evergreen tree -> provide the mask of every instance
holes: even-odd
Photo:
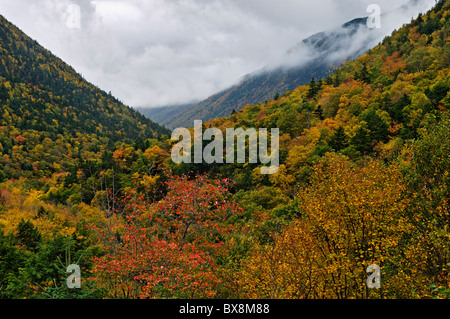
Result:
[[[425,91],[426,96],[428,97],[434,106],[438,105],[440,101],[446,97],[449,91],[449,86],[444,82],[439,82],[439,83],[435,85],[432,89],[428,88]]]
[[[372,150],[370,135],[369,136],[370,133],[365,127],[361,126],[356,132],[355,136],[351,139],[351,144],[355,145],[356,149],[362,154],[364,155],[368,155]]]
[[[323,110],[320,104],[319,104],[317,108],[315,109],[313,113],[321,120],[324,120],[323,111]]]
[[[347,136],[345,133],[344,128],[340,126],[335,133],[331,138],[329,144],[336,152],[338,152],[343,149],[345,149],[349,145]]]
[[[357,72],[355,72],[355,79],[370,84],[370,74],[367,67],[367,64],[364,64],[362,68]]]
[[[37,246],[41,240],[41,235],[38,229],[34,226],[32,222],[22,219],[19,223],[17,227],[17,233],[16,237],[19,243],[23,245],[32,250],[35,250]]]
[[[316,82],[314,78],[312,78],[309,84],[309,86],[306,97],[308,99],[312,99],[316,96],[320,89],[320,87]]]
[[[403,110],[405,107],[411,104],[411,100],[407,94],[405,93],[397,102],[393,103],[386,102],[388,103],[388,107],[386,109],[393,120],[397,121],[398,122],[402,122],[404,121]]]
[[[375,108],[371,108],[369,111],[364,114],[363,119],[367,124],[367,127],[369,131],[369,137],[371,141],[378,141],[387,142],[389,135],[389,130],[388,132],[389,127],[387,123],[377,114]]]

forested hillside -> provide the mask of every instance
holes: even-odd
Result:
[[[214,95],[186,110],[182,110],[177,117],[173,117],[166,123],[171,128],[192,126],[195,119],[209,120],[216,117],[227,117],[234,111],[239,111],[247,105],[267,101],[287,91],[292,90],[301,85],[307,84],[312,77],[318,79],[326,76],[336,65],[340,65],[346,60],[355,58],[368,49],[367,45],[379,34],[368,28],[366,23],[367,19],[355,19],[330,31],[317,33],[303,40],[287,52],[285,58],[294,60],[298,59],[307,52],[309,57],[304,57],[305,62],[298,62],[298,66],[292,65],[270,66],[246,75],[239,83]],[[351,45],[364,32],[368,41],[355,50],[347,50]],[[331,58],[332,54],[338,57]]]
[[[21,171],[36,171],[48,176],[48,172],[62,172],[52,164],[61,165],[61,159],[92,147],[96,152],[102,144],[111,146],[118,140],[130,142],[139,139],[156,138],[169,132],[123,104],[112,96],[89,83],[85,80],[69,66],[28,37],[2,17],[0,17],[0,92],[1,114],[0,148],[3,156],[0,160],[3,167],[1,178],[19,177]],[[48,160],[43,160],[46,155]]]
[[[169,108],[170,112],[158,114],[158,122],[172,128],[192,126],[194,120],[200,119],[204,121],[218,117],[227,117],[234,111],[239,111],[247,105],[252,105],[265,102],[276,97],[301,85],[306,85],[312,78],[319,79],[323,78],[347,61],[355,59],[381,41],[387,35],[391,33],[395,25],[401,26],[399,21],[405,16],[407,20],[424,5],[422,1],[410,0],[392,11],[384,12],[381,17],[382,22],[379,28],[373,28],[369,26],[367,17],[356,18],[341,25],[312,35],[297,43],[288,50],[280,61],[271,63],[265,67],[246,75],[233,86],[211,96],[205,100],[185,109]],[[153,114],[152,110],[145,114]]]
[[[448,297],[450,257],[449,209],[450,125],[449,109],[450,105],[450,42],[450,1],[439,1],[435,8],[385,39],[381,44],[354,61],[349,62],[325,79],[300,87],[268,103],[249,106],[228,118],[213,120],[210,125],[222,128],[233,127],[279,128],[282,164],[277,174],[267,177],[260,176],[258,167],[236,168],[233,177],[239,182],[237,197],[247,213],[253,212],[264,219],[259,229],[265,234],[250,250],[250,257],[243,262],[240,282],[247,292],[246,296],[270,298],[424,298],[439,293]],[[370,291],[364,286],[365,269],[370,264],[380,265],[383,273],[382,290]]]
[[[99,137],[95,144],[82,133],[66,141],[63,134],[36,133],[36,147],[26,145],[33,135],[23,135],[17,126],[2,124],[12,144],[10,154],[3,152],[3,182],[0,187],[0,297],[12,298],[448,298],[450,294],[450,173],[450,21],[450,0],[440,0],[433,9],[396,31],[379,45],[322,80],[317,79],[266,102],[248,106],[230,116],[203,123],[204,128],[280,128],[280,167],[275,175],[260,175],[261,164],[174,164],[170,155],[174,141],[158,135],[117,138],[111,147]],[[80,264],[82,272],[82,289],[67,289],[65,267],[70,263]],[[367,289],[367,267],[373,263],[381,267],[381,289]],[[27,162],[34,156],[43,156],[28,166],[15,163]],[[18,87],[31,91],[34,85],[24,83]],[[6,91],[11,98],[16,90],[11,85]],[[12,122],[15,113],[7,111]]]

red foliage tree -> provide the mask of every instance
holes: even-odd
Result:
[[[103,257],[94,259],[95,267],[95,279],[113,293],[112,297],[133,298],[197,298],[214,297],[217,289],[222,281],[216,270],[216,258],[226,253],[228,249],[226,238],[233,230],[233,226],[229,220],[231,216],[242,213],[242,209],[238,207],[234,201],[230,199],[228,190],[229,180],[209,180],[203,175],[198,175],[192,181],[185,177],[169,176],[166,184],[168,191],[166,196],[161,201],[153,203],[142,202],[142,198],[129,195],[121,199],[123,206],[122,219],[110,220],[108,227],[95,227],[107,251]]]

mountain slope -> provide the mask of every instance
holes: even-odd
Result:
[[[329,74],[330,70],[348,60],[356,58],[381,41],[384,37],[392,32],[392,25],[396,25],[395,19],[400,14],[407,17],[429,7],[421,1],[412,0],[406,5],[383,15],[383,23],[380,29],[368,28],[367,23],[367,18],[359,18],[348,22],[334,29],[312,35],[297,44],[287,52],[282,62],[274,65],[270,65],[263,69],[247,75],[236,85],[214,95],[192,107],[173,116],[169,119],[165,118],[161,120],[170,128],[192,126],[195,119],[207,120],[212,118],[229,116],[233,110],[237,111],[249,104],[255,104],[269,100],[275,96],[294,89],[300,85],[308,84],[312,78],[318,79],[323,78]]]
[[[281,148],[284,153],[286,173],[300,176],[302,167],[309,164],[327,152],[338,152],[346,155],[353,159],[358,159],[366,155],[377,155],[391,158],[398,153],[405,142],[417,139],[425,127],[438,120],[450,109],[450,44],[450,0],[441,0],[426,15],[422,15],[383,40],[380,44],[355,60],[349,61],[321,82],[312,83],[284,93],[279,99],[253,105],[247,105],[240,111],[228,117],[212,120],[208,125],[223,128],[232,127],[279,128],[283,138]]]
[[[178,115],[191,108],[197,104],[195,103],[191,103],[189,104],[175,105],[159,107],[152,108],[136,107],[135,109],[142,114],[147,117],[151,119],[157,123],[165,126],[170,125],[170,123],[176,119]]]
[[[189,126],[187,121],[191,121],[198,118],[205,120],[216,117],[224,117],[230,115],[233,109],[237,111],[249,104],[255,104],[259,102],[263,102],[272,98],[277,94],[292,90],[298,86],[306,84],[313,78],[319,79],[326,76],[332,66],[341,62],[341,58],[335,59],[328,59],[328,55],[334,52],[341,50],[346,45],[341,42],[345,39],[344,43],[351,42],[361,28],[366,28],[366,19],[356,19],[328,33],[322,32],[304,40],[294,48],[289,51],[286,58],[288,59],[295,55],[297,51],[309,51],[308,56],[313,56],[316,58],[308,59],[309,63],[294,67],[268,67],[248,75],[237,85],[214,95],[206,100],[201,102],[183,114],[179,119],[172,122],[170,126],[178,125],[179,126],[185,125]],[[352,52],[345,58],[354,58],[360,54],[361,50],[357,48],[356,52]]]
[[[86,81],[69,66],[11,24],[4,17],[0,16],[0,101],[2,108],[2,126],[13,126],[20,130],[31,129],[57,134],[70,134],[74,135],[78,132],[95,134],[109,138],[113,140],[157,137],[167,131],[125,105],[113,97]]]
[[[335,293],[338,287],[346,287],[340,292],[352,290],[347,278],[357,278],[362,271],[361,260],[367,258],[370,265],[374,259],[383,260],[383,283],[386,294],[382,298],[448,298],[450,291],[449,279],[450,159],[450,0],[440,0],[434,8],[383,40],[381,44],[354,61],[349,61],[320,85],[301,86],[274,101],[249,106],[227,118],[217,119],[203,125],[225,129],[231,127],[280,128],[280,166],[277,174],[266,178],[259,174],[260,167],[250,166],[225,167],[222,171],[239,182],[237,186],[244,211],[257,211],[265,209],[283,194],[292,198],[291,202],[280,199],[279,206],[271,209],[263,226],[278,225],[269,230],[280,233],[271,248],[271,254],[267,254],[266,241],[261,244],[262,253],[256,253],[245,269],[254,269],[245,286],[253,285],[251,298],[270,298],[275,290],[284,298],[348,298]],[[381,246],[361,245],[361,229],[367,229],[367,220],[377,218],[375,236],[383,239],[383,246],[390,233],[401,238],[390,258],[381,258]],[[338,254],[354,269],[332,278],[325,265],[335,266]],[[313,292],[303,284],[304,278],[320,278],[314,286],[321,287]],[[383,182],[394,176],[400,177],[400,183],[391,189]],[[293,280],[290,272],[284,271],[295,264],[300,275]],[[405,201],[397,218],[392,215],[401,199]],[[342,168],[350,164],[353,172],[363,169],[359,177]],[[379,216],[389,215],[393,223],[379,222]],[[399,278],[400,269],[405,269],[406,286]],[[365,289],[365,276],[353,286]],[[399,198],[386,204],[382,201],[394,194]],[[386,177],[378,178],[385,168],[393,169]],[[277,278],[280,289],[273,290],[273,278]],[[358,188],[365,184],[375,188],[363,191]],[[372,197],[379,189],[387,192],[383,195]],[[317,275],[311,276],[311,270],[317,263]],[[336,248],[330,256],[330,241]],[[322,254],[324,262],[317,262],[316,257]],[[327,290],[331,294],[321,297],[320,293]],[[330,286],[324,289],[327,284],[323,278],[329,278]],[[286,228],[282,227],[287,220],[292,223]],[[387,227],[383,225],[393,224],[392,233]],[[345,229],[342,241],[336,240]],[[364,199],[364,194],[370,194],[371,200]],[[377,168],[372,171],[366,171],[375,164]],[[355,227],[355,220],[364,221]],[[399,226],[410,225],[402,231]],[[357,243],[360,250],[350,243]],[[381,297],[377,292],[372,298]]]
[[[50,177],[54,173],[70,172],[75,162],[100,158],[102,151],[114,148],[114,144],[125,142],[130,143],[136,140],[156,139],[170,132],[88,82],[72,68],[26,35],[0,15],[0,181],[5,179],[36,176],[41,177]]]
[[[346,63],[323,81],[299,87],[263,104],[249,105],[230,116],[204,123],[204,129],[211,125],[224,131],[228,128],[280,128],[280,167],[275,175],[260,175],[261,163],[226,163],[174,164],[170,155],[173,144],[166,140],[147,140],[143,143],[114,143],[114,148],[106,147],[107,137],[95,142],[95,134],[80,134],[76,137],[56,135],[56,142],[44,137],[50,133],[18,130],[8,125],[0,127],[0,135],[10,131],[12,146],[1,143],[0,172],[27,165],[26,156],[37,173],[64,163],[60,150],[75,162],[68,174],[55,174],[49,178],[12,179],[0,185],[0,298],[132,298],[143,292],[153,298],[196,298],[206,290],[215,298],[235,299],[244,298],[331,298],[444,299],[450,296],[449,268],[450,126],[450,0],[440,0],[434,9],[416,19],[355,60]],[[67,274],[59,267],[69,254],[81,267],[85,279],[81,289],[66,289]],[[367,288],[366,266],[372,264],[381,266],[383,290]],[[12,97],[29,93],[26,85],[13,85],[8,81],[2,94]],[[194,289],[181,289],[172,283],[180,270],[192,280]],[[180,219],[190,222],[198,214],[207,218],[197,218],[186,242],[178,240],[187,227],[180,228]],[[228,216],[212,234],[218,208]],[[221,246],[219,259],[209,254],[218,242]],[[201,266],[189,268],[185,256]],[[95,159],[95,147],[104,149],[103,154]],[[72,159],[78,148],[83,149],[80,159]],[[208,284],[209,278],[220,279],[219,284]],[[125,246],[131,237],[133,247]]]

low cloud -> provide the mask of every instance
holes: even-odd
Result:
[[[89,81],[108,91],[130,106],[140,106],[151,107],[184,103],[203,99],[233,84],[242,76],[283,58],[287,50],[303,39],[315,33],[336,27],[354,18],[367,15],[366,8],[374,0],[320,0],[316,1],[280,0],[114,0],[0,0],[0,13],[37,41],[71,65]],[[70,28],[67,22],[71,14],[67,9],[72,3],[80,7],[80,28]],[[378,0],[383,12],[390,11],[409,1]],[[411,12],[406,12],[393,18],[397,28],[417,14],[418,7]],[[434,0],[422,0],[423,12],[434,4]]]

